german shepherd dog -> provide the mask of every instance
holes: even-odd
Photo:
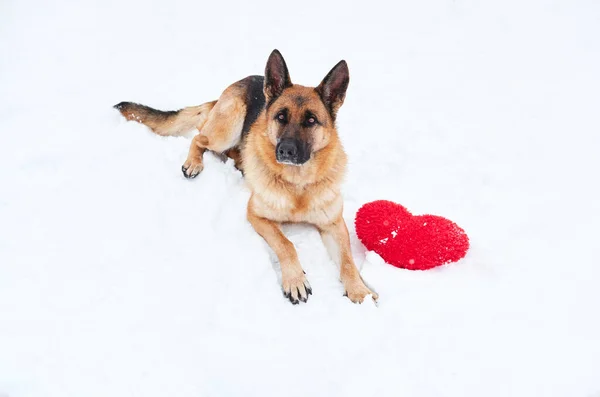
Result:
[[[183,134],[197,128],[200,133],[193,138],[187,159],[181,168],[185,178],[195,178],[203,169],[203,153],[207,150],[230,157],[242,172],[252,193],[247,208],[247,219],[277,255],[281,267],[283,294],[294,304],[307,301],[312,289],[301,266],[294,246],[281,231],[280,223],[308,223],[316,226],[332,258],[340,266],[340,277],[347,296],[352,302],[361,303],[369,294],[375,300],[379,297],[365,285],[351,255],[349,234],[342,215],[343,203],[340,187],[345,171],[347,160],[335,126],[336,115],[344,100],[349,81],[349,72],[346,62],[342,60],[331,70],[316,88],[292,84],[286,64],[279,50],[274,50],[268,60],[264,76],[249,76],[229,86],[217,100],[177,111],[159,111],[146,106],[123,101],[115,106],[125,118],[142,123],[159,135],[168,136]]]

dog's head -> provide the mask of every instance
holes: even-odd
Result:
[[[274,50],[269,57],[265,72],[264,92],[266,101],[267,134],[274,147],[276,159],[280,163],[300,166],[310,160],[312,154],[327,146],[333,134],[336,134],[335,125],[336,113],[343,103],[349,80],[349,71],[345,61],[340,61],[326,76],[317,88],[292,84],[285,61],[278,50]]]

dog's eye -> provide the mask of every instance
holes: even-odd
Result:
[[[312,116],[311,116],[306,119],[306,124],[310,126],[311,126],[317,123],[317,121],[316,117]]]
[[[287,117],[285,113],[283,112],[281,112],[277,114],[276,118],[279,122],[284,123],[287,121]]]

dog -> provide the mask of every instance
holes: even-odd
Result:
[[[341,281],[347,297],[354,303],[361,303],[369,295],[376,301],[379,296],[367,286],[361,277],[352,257],[348,230],[342,216],[343,202],[340,187],[345,173],[347,158],[340,141],[335,123],[337,114],[344,101],[349,82],[348,64],[343,60],[336,64],[317,87],[306,87],[292,83],[286,63],[280,52],[275,49],[268,58],[264,76],[249,76],[229,86],[217,100],[175,111],[161,111],[136,103],[122,102],[114,106],[125,118],[144,124],[157,134],[164,136],[182,135],[195,128],[200,131],[192,140],[187,158],[181,169],[185,177],[192,180],[203,170],[203,153],[208,150],[232,158],[236,167],[242,172],[251,192],[247,208],[247,219],[256,231],[274,251],[281,265],[283,295],[294,304],[307,301],[312,291],[293,244],[283,235],[280,225],[286,223],[307,223],[316,226],[333,260],[339,265]]]

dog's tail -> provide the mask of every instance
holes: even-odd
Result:
[[[188,107],[175,111],[162,111],[140,104],[129,102],[122,102],[114,106],[126,119],[136,121],[147,126],[155,133],[162,136],[174,136],[184,134],[196,128],[201,129],[207,119],[209,113],[215,105],[217,101],[211,101],[198,106]]]

